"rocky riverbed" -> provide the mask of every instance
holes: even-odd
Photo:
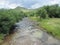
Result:
[[[17,32],[16,30],[15,34],[12,35],[10,40],[8,37],[6,41],[5,39],[5,42],[1,45],[60,45],[60,40],[58,40],[53,37],[42,30],[37,28],[36,25],[37,24],[33,21],[32,21],[28,18],[23,18],[23,20],[15,24],[18,26],[16,28]],[[8,41],[7,42],[7,40],[8,40]]]

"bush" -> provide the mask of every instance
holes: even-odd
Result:
[[[0,35],[1,33],[5,34],[9,34],[12,30],[13,32],[12,27],[14,30],[14,26],[16,22],[20,21],[23,17],[24,13],[23,15],[23,12],[16,12],[13,10],[7,10],[3,9],[5,10],[1,9],[0,12]]]

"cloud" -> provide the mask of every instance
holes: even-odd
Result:
[[[52,0],[48,3],[53,4],[59,4],[60,2],[60,0]]]
[[[13,9],[17,7],[17,6],[24,7],[20,2],[20,4],[12,3],[10,4],[9,5],[8,3],[7,8]]]
[[[9,2],[6,0],[0,0],[0,8],[5,8],[8,4]]]
[[[0,8],[7,8],[11,9],[9,8],[13,9],[17,7],[18,6],[24,7],[23,6],[20,2],[19,4],[14,3],[10,3],[9,0],[0,0]]]
[[[34,9],[37,8],[41,7],[45,5],[51,5],[56,4],[60,4],[60,0],[41,0],[43,1],[39,0],[41,1],[36,0],[34,1],[38,1],[36,3],[30,6],[30,8]]]
[[[1,0],[0,3],[1,1],[0,6],[0,8],[12,8],[12,9],[18,6],[29,8],[31,8],[29,7],[37,2],[37,0]]]
[[[22,7],[29,8],[33,9],[38,8],[45,5],[51,5],[56,4],[60,4],[60,0],[0,0],[0,8],[12,8],[13,9],[17,7],[18,6]]]
[[[13,9],[17,7],[18,6],[20,5],[18,4],[8,4],[8,6],[6,7]]]
[[[40,4],[38,3],[35,4],[30,7],[30,8],[34,9],[40,7]]]
[[[6,2],[6,0],[0,0],[0,5],[4,5]]]

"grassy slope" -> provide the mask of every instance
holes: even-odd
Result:
[[[60,39],[60,18],[56,18],[44,19],[41,21],[39,21],[39,18],[33,17],[30,18],[33,20],[35,20],[39,22],[39,26],[40,26],[44,29],[49,33],[56,37],[56,38]]]

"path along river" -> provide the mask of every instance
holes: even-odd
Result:
[[[15,32],[15,35],[14,33],[12,37],[11,35],[11,39],[6,38],[8,39],[6,40],[5,41],[2,45],[60,45],[60,40],[58,40],[54,38],[50,35],[40,29],[36,28],[35,26],[36,26],[35,22],[32,21],[28,18],[23,18],[23,20],[17,23],[18,28],[17,26],[16,28],[17,32]],[[8,40],[8,41],[7,42],[7,40]]]

